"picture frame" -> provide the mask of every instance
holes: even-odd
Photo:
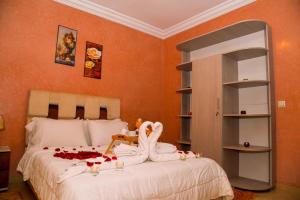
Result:
[[[75,66],[76,47],[77,45],[77,30],[72,29],[65,26],[60,25],[58,26],[57,37],[56,45],[55,58],[55,63],[67,65],[71,66]]]
[[[97,79],[101,79],[102,71],[102,65],[103,49],[103,45],[102,45],[87,41],[86,44],[85,58],[84,67],[84,77],[94,78]]]

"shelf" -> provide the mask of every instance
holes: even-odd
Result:
[[[264,86],[269,84],[269,81],[265,80],[243,80],[241,81],[226,82],[222,85],[229,86],[237,88],[244,88],[251,87]]]
[[[271,185],[267,182],[260,181],[246,178],[240,177],[236,177],[234,178],[229,178],[229,180],[232,186],[237,188],[249,190],[258,191],[266,191],[272,189],[272,185]]]
[[[191,145],[191,141],[189,140],[178,140],[177,143],[187,145]]]
[[[268,50],[265,48],[250,48],[246,49],[238,50],[237,51],[226,53],[223,55],[231,57],[236,60],[238,61],[245,60],[262,56],[265,56],[267,54]]]
[[[178,115],[178,117],[185,118],[191,118],[193,116],[191,115]]]
[[[249,147],[245,147],[242,145],[227,145],[222,147],[224,148],[222,149],[234,150],[244,152],[252,153],[269,152],[271,151],[271,148],[267,147],[259,146],[254,146],[250,145]]]
[[[223,27],[218,30],[205,34],[199,36],[181,43],[176,46],[177,49],[181,51],[186,51],[186,52],[195,50],[213,45],[219,43],[229,40],[244,36],[249,34],[257,32],[265,29],[267,25],[266,24],[265,22],[258,20],[247,20],[245,21],[240,22],[224,27]]]
[[[192,88],[182,88],[176,91],[178,93],[192,93]]]
[[[188,63],[183,63],[176,66],[177,69],[179,70],[188,71],[192,71],[192,62],[186,62]]]
[[[0,153],[5,152],[10,152],[11,151],[9,147],[7,146],[0,146]]]
[[[253,118],[266,117],[270,117],[270,114],[223,114],[223,117],[229,117],[244,118]]]

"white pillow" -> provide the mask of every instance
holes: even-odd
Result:
[[[128,129],[128,123],[124,122],[119,119],[114,119],[116,120],[88,120],[88,128],[91,140],[93,146],[110,144],[109,143],[112,141],[112,135],[116,134],[120,134],[122,129]]]
[[[50,147],[52,146],[56,147],[57,146],[87,146],[87,142],[85,136],[83,121],[79,120],[63,120],[43,119],[40,118],[33,120],[34,125],[28,124],[26,127],[27,130],[31,130],[30,145],[43,147],[46,146]]]
[[[26,134],[25,136],[25,140],[26,146],[30,147],[31,146],[35,146],[41,143],[41,139],[40,135],[36,135],[36,125],[37,121],[42,120],[54,120],[49,118],[33,117],[30,122],[25,125]]]

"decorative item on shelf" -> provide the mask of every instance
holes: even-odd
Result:
[[[64,26],[59,25],[58,27],[57,40],[55,58],[55,63],[63,64],[65,65],[74,66],[75,64],[75,56],[77,37],[77,31]]]
[[[245,110],[241,110],[241,114],[246,114],[246,111]]]
[[[0,115],[0,131],[5,129],[5,125],[4,116],[2,115]]]
[[[86,41],[86,46],[85,60],[84,69],[84,76],[87,77],[99,79],[101,79],[102,60],[102,56],[103,46],[101,45]]]
[[[250,143],[248,142],[244,142],[244,147],[249,147],[250,145]]]
[[[248,81],[248,78],[244,78],[241,80],[245,81]]]

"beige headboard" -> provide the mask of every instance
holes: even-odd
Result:
[[[58,118],[67,119],[75,118],[76,114],[76,107],[79,106],[84,107],[84,119],[98,119],[100,114],[100,108],[107,108],[107,118],[110,119],[120,118],[120,99],[116,98],[112,98],[97,96],[91,96],[87,95],[66,93],[58,92],[47,91],[37,90],[31,90],[29,95],[28,116],[29,119],[36,116],[41,117],[48,117],[49,105],[58,105]]]

